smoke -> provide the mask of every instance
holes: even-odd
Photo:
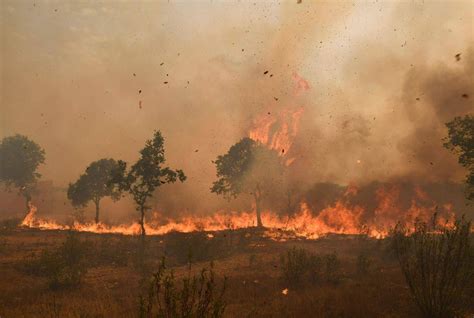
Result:
[[[164,137],[169,167],[183,169],[189,178],[184,184],[166,185],[157,191],[153,204],[154,208],[168,215],[183,213],[207,214],[220,209],[251,209],[251,204],[245,197],[229,203],[208,191],[215,178],[213,160],[241,138],[247,136],[259,115],[277,116],[285,111],[304,110],[287,158],[295,158],[289,169],[285,187],[295,189],[296,197],[305,197],[316,183],[365,184],[398,180],[445,182],[459,182],[464,174],[453,155],[441,147],[445,122],[472,109],[473,71],[472,31],[469,2],[443,3],[367,3],[287,2],[280,4],[246,2],[228,3],[169,3],[147,2],[140,5],[125,3],[64,3],[3,1],[2,6],[2,108],[1,137],[17,133],[28,135],[46,149],[46,163],[42,168],[43,177],[63,187],[76,178],[91,161],[109,157],[133,162],[154,129],[160,129]],[[130,215],[130,201],[117,204],[107,203],[108,215]],[[294,73],[307,81],[310,89],[297,92]],[[461,52],[460,62],[453,56]]]

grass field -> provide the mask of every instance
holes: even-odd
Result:
[[[44,231],[14,228],[0,232],[0,317],[137,317],[139,313],[139,296],[146,292],[147,282],[163,257],[178,279],[187,273],[191,263],[191,271],[197,271],[204,267],[209,268],[212,261],[218,284],[223,283],[223,276],[227,277],[225,299],[226,304],[225,317],[415,317],[418,312],[387,240],[370,239],[360,236],[330,236],[316,240],[292,240],[277,242],[264,237],[255,229],[210,233],[173,233],[162,236],[146,237],[145,252],[139,253],[140,238],[130,236],[83,233],[75,234],[83,244],[85,273],[81,284],[67,288],[50,289],[47,277],[35,273],[34,267],[41,251],[57,248],[66,240],[67,233],[63,231]],[[335,255],[338,266],[334,266],[335,278],[330,280],[323,276],[317,281],[304,280],[297,284],[284,279],[282,273],[282,256],[294,247],[301,248],[318,255]]]

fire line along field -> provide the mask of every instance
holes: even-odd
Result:
[[[0,317],[118,317],[165,318],[276,317],[392,317],[453,318],[474,317],[474,71],[473,10],[471,1],[268,1],[69,1],[3,1],[1,7],[0,190]]]

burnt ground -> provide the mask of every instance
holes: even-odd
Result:
[[[140,258],[137,253],[139,241],[137,237],[105,234],[79,233],[78,237],[84,242],[86,253],[84,260],[87,270],[82,283],[78,286],[56,290],[49,289],[47,279],[31,270],[31,263],[41,252],[58,246],[66,239],[67,233],[63,231],[45,231],[13,228],[0,232],[0,317],[138,317],[139,294],[144,292],[142,284],[158,265],[163,256],[178,278],[187,271],[189,260],[193,269],[209,267],[211,261],[221,284],[223,275],[227,277],[227,290],[225,297],[227,304],[225,317],[411,317],[417,315],[417,310],[412,300],[396,261],[390,250],[388,241],[371,239],[365,237],[332,235],[316,240],[292,240],[277,242],[261,236],[261,231],[249,229],[212,233],[212,238],[206,233],[173,233],[162,236],[147,237],[145,255]],[[335,253],[340,264],[338,279],[334,281],[304,282],[296,287],[283,280],[281,270],[281,255],[294,246],[322,255]],[[365,273],[358,270],[358,259],[362,253],[369,262]],[[287,288],[289,292],[285,295],[281,292]]]

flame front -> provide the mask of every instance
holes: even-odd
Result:
[[[294,238],[316,239],[329,233],[354,235],[361,234],[376,238],[382,238],[388,235],[390,229],[400,222],[411,230],[416,219],[428,221],[434,212],[438,212],[437,224],[445,225],[455,219],[451,204],[446,204],[439,208],[435,202],[420,204],[419,200],[428,201],[427,194],[417,190],[410,206],[404,210],[398,205],[400,189],[396,185],[382,186],[376,191],[377,206],[372,212],[363,207],[349,203],[357,193],[357,187],[350,185],[341,199],[317,212],[313,211],[305,201],[301,203],[298,211],[291,217],[279,215],[271,211],[264,211],[261,216],[266,229],[265,236],[275,240],[283,240]],[[150,235],[161,235],[171,232],[185,232],[204,231],[209,232],[239,229],[255,226],[255,212],[230,212],[220,211],[210,216],[186,216],[179,219],[167,219],[155,211],[145,225],[146,233]],[[138,223],[126,224],[113,226],[102,223],[85,223],[74,222],[72,226],[63,225],[53,221],[36,218],[36,208],[31,204],[29,212],[23,221],[22,226],[47,230],[61,230],[74,229],[78,231],[98,233],[114,233],[128,235],[140,235],[140,227]]]

